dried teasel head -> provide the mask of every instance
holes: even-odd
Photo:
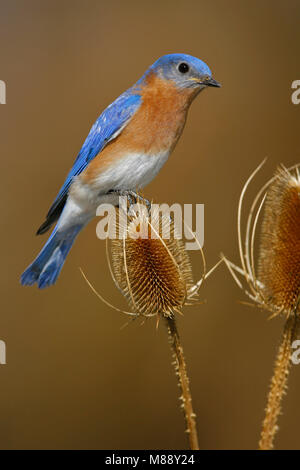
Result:
[[[287,170],[283,167],[278,169],[274,177],[266,183],[256,196],[250,210],[247,221],[245,238],[243,244],[241,225],[243,200],[247,188],[250,182],[262,165],[262,163],[250,177],[244,187],[240,199],[238,213],[238,234],[240,255],[242,267],[238,267],[225,258],[223,258],[239,287],[243,288],[242,284],[238,278],[237,274],[242,274],[248,283],[250,290],[245,290],[248,296],[260,306],[270,311],[274,317],[282,312],[288,316],[292,314],[300,314],[299,302],[300,298],[300,185],[299,164]],[[264,207],[258,250],[259,249],[257,273],[255,268],[254,257],[254,246],[257,234],[257,226]]]
[[[264,286],[263,291],[265,298],[280,309],[286,312],[299,312],[300,286],[300,178],[297,172],[293,174],[288,171],[283,169],[279,169],[273,182],[270,186],[266,198],[263,223],[262,227],[259,258],[258,263],[258,277]]]
[[[166,316],[170,316],[175,311],[180,311],[186,301],[189,290],[194,286],[191,263],[188,254],[185,250],[183,241],[175,237],[174,223],[164,216],[157,232],[153,231],[153,226],[147,214],[143,212],[140,216],[130,216],[126,237],[121,240],[113,240],[111,243],[112,269],[116,283],[128,301],[133,310],[143,315],[148,316],[159,312]],[[162,237],[163,225],[170,224],[170,235],[167,239]]]
[[[111,270],[115,283],[127,300],[132,310],[138,315],[148,317],[160,314],[167,317],[171,316],[176,312],[180,313],[184,305],[190,300],[196,300],[201,281],[195,286],[190,259],[185,247],[183,240],[178,237],[172,220],[169,214],[160,213],[157,207],[152,205],[150,213],[143,199],[138,203],[134,207],[129,205],[125,231],[123,227],[123,236],[112,240],[110,244],[111,260]],[[121,233],[120,227],[117,233]],[[204,255],[203,260],[205,266]]]
[[[194,281],[190,259],[183,240],[178,236],[173,220],[168,213],[160,212],[158,205],[151,205],[151,212],[146,201],[141,197],[138,204],[128,205],[126,215],[120,214],[123,209],[118,209],[119,216],[115,239],[107,241],[107,256],[110,272],[117,287],[129,303],[131,311],[124,311],[114,306],[102,298],[89,283],[96,294],[107,304],[119,311],[135,316],[152,317],[158,315],[162,315],[166,317],[172,317],[175,312],[181,313],[183,307],[199,301],[198,291],[204,279],[210,275],[217,265],[206,274],[205,259],[201,246],[197,241],[203,261],[203,273],[198,283]]]

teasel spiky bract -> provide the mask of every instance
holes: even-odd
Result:
[[[278,169],[274,177],[265,184],[258,192],[251,206],[247,220],[244,244],[242,238],[242,211],[245,193],[250,183],[262,166],[264,161],[252,174],[245,184],[241,194],[238,209],[238,239],[241,264],[240,268],[224,257],[223,258],[237,284],[257,306],[271,312],[271,318],[281,315],[286,316],[286,322],[276,361],[267,402],[265,418],[263,422],[259,448],[265,450],[274,448],[274,438],[278,428],[277,423],[281,408],[281,402],[287,388],[287,381],[291,363],[292,344],[298,335],[300,311],[300,184],[299,164],[287,169],[282,166]],[[258,268],[255,267],[255,260],[254,247],[257,236],[257,229],[262,212],[264,208],[259,239],[258,254]],[[248,285],[248,289],[244,287],[238,276],[242,274]]]

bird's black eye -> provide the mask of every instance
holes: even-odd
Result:
[[[189,65],[186,63],[183,62],[179,64],[178,68],[179,72],[184,74],[188,72],[189,70]]]

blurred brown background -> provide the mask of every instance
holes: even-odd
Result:
[[[213,1],[189,0],[182,2],[167,1],[37,0],[0,0],[0,79],[7,83],[7,105],[0,105],[1,205],[1,297],[0,338],[7,344],[7,365],[0,365],[0,446],[4,449],[20,448],[181,449],[186,447],[182,416],[178,406],[178,393],[165,331],[150,321],[141,327],[137,322],[122,330],[126,318],[101,304],[81,277],[78,267],[82,267],[95,287],[116,305],[125,305],[110,279],[105,259],[105,245],[95,237],[96,219],[81,235],[72,250],[56,286],[44,291],[19,286],[19,276],[45,242],[46,237],[35,237],[35,231],[42,221],[94,120],[109,103],[141,76],[146,68],[161,55],[172,52],[187,52],[206,61],[224,88],[205,90],[193,104],[185,131],[174,153],[154,182],[146,188],[146,194],[158,202],[205,203],[205,251],[209,267],[216,262],[221,250],[238,263],[236,228],[237,201],[243,184],[254,168],[268,155],[268,162],[252,187],[253,192],[269,177],[281,161],[287,166],[299,162],[299,129],[300,107],[291,103],[291,82],[299,78],[300,0]],[[208,304],[187,309],[179,324],[189,369],[202,449],[256,448],[276,349],[282,328],[282,319],[267,321],[268,313],[236,303],[243,295],[222,265],[202,288],[202,296]],[[294,366],[277,440],[277,448],[300,448],[299,425],[300,367]],[[200,271],[200,257],[193,256],[196,273]]]

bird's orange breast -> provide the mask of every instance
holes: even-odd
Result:
[[[149,155],[149,158],[153,158],[159,153],[172,150],[181,134],[186,120],[187,111],[193,98],[193,91],[189,89],[178,90],[172,82],[159,78],[154,73],[147,77],[146,83],[136,91],[142,97],[142,101],[141,105],[128,124],[119,135],[106,146],[90,163],[81,176],[83,180],[87,182],[92,180],[98,176],[104,170],[111,165],[117,164],[117,160],[129,153],[137,153]]]

